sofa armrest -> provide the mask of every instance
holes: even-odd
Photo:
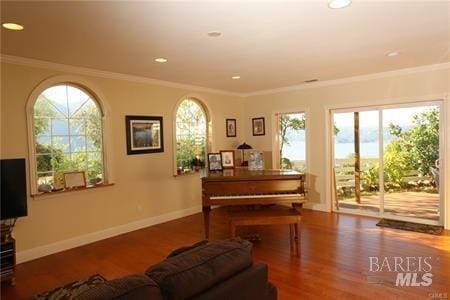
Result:
[[[217,284],[211,288],[192,298],[194,300],[206,300],[213,299],[217,300],[222,299],[230,299],[251,300],[255,299],[262,300],[277,300],[277,288],[268,281],[268,268],[266,264],[262,263],[258,263],[236,274],[232,277],[224,281]]]

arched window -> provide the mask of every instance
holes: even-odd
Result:
[[[103,129],[101,109],[95,99],[83,89],[75,85],[63,83],[52,86],[44,90],[37,98],[33,107],[34,151],[37,186],[44,184],[49,184],[54,188],[60,188],[64,186],[63,173],[74,171],[84,171],[87,185],[101,182],[104,178],[103,147],[102,135]]]
[[[201,169],[205,166],[207,148],[208,126],[208,119],[203,105],[198,100],[190,98],[188,98],[181,101],[176,111],[176,159],[177,173],[179,174]]]

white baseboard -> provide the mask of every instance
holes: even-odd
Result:
[[[126,233],[154,225],[162,223],[190,215],[201,212],[202,208],[201,205],[168,213],[140,220],[95,232],[60,241],[50,244],[19,252],[17,252],[16,257],[17,263],[21,263],[42,257],[59,252],[87,244]]]

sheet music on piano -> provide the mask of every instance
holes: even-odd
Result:
[[[259,205],[282,203],[291,203],[298,211],[306,201],[304,183],[304,174],[291,170],[249,170],[246,168],[237,168],[235,169],[229,169],[222,172],[213,172],[203,171],[201,176],[202,184],[202,200],[205,230],[205,237],[209,239],[209,225],[210,219],[209,215],[212,205]]]

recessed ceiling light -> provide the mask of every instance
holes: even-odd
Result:
[[[386,52],[386,56],[390,57],[394,57],[399,55],[400,53],[397,51],[391,51],[387,53]]]
[[[235,75],[237,76],[232,76],[231,78],[235,80],[237,80],[241,78],[242,77]]]
[[[344,8],[350,5],[351,4],[351,0],[329,0],[328,3],[329,8],[336,9]]]
[[[19,31],[24,29],[24,26],[20,24],[14,23],[3,23],[2,26],[3,27],[7,29],[12,30]]]
[[[167,59],[163,58],[155,58],[154,61],[160,63],[164,63],[168,61]]]
[[[219,31],[211,31],[207,33],[209,35],[207,36],[214,37],[218,37],[222,35],[223,34]]]

